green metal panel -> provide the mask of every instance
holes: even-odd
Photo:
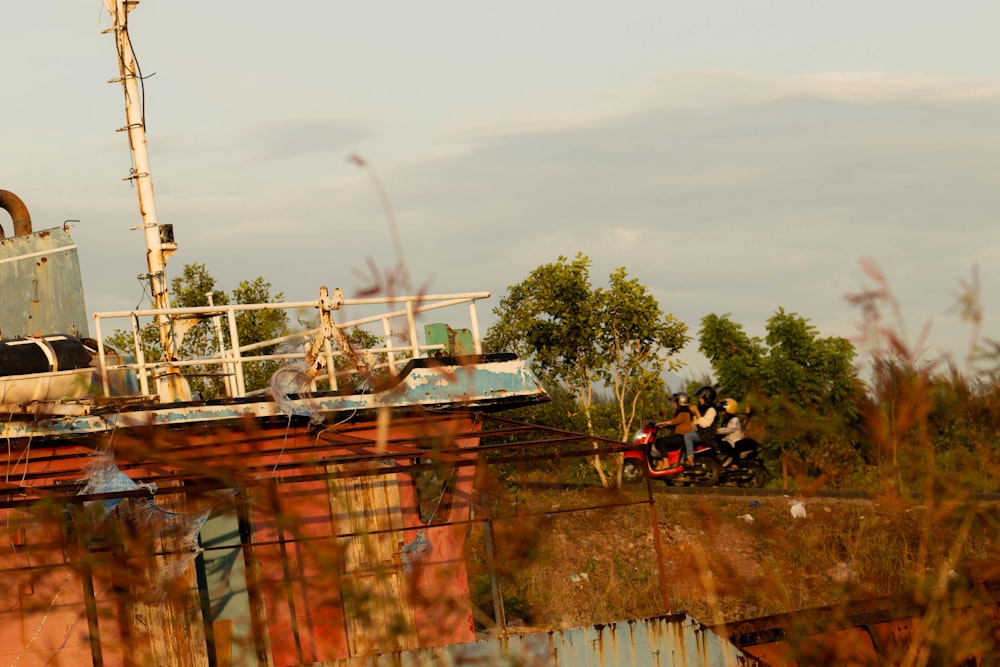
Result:
[[[439,345],[443,347],[445,354],[452,356],[470,355],[475,353],[475,346],[472,332],[467,328],[455,329],[444,323],[426,324],[424,328],[426,345]]]
[[[469,329],[461,328],[454,331],[454,338],[452,342],[452,353],[459,356],[464,355],[470,355],[475,353],[475,347],[472,333]]]
[[[0,239],[0,284],[3,294],[0,304],[0,338],[63,333],[84,337],[90,336],[80,268],[76,245],[64,227],[51,229]]]

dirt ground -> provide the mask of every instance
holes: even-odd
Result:
[[[936,524],[928,529],[924,510],[886,501],[809,498],[779,495],[728,496],[695,492],[682,495],[655,494],[655,506],[651,509],[641,487],[618,492],[596,489],[521,494],[513,504],[516,518],[496,523],[498,568],[509,625],[542,628],[560,628],[683,612],[706,624],[728,622],[902,592],[912,585],[914,569],[932,574],[940,568],[956,579],[974,564],[997,559],[998,551],[988,522],[962,536],[963,543],[955,549],[958,518],[935,513]],[[483,561],[469,567],[472,577],[489,577]]]

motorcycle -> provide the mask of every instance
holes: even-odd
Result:
[[[761,445],[751,438],[745,438],[736,443],[730,462],[727,456],[721,455],[723,465],[720,480],[720,485],[732,485],[750,488],[760,488],[766,485],[768,478],[767,470],[760,459],[761,451]]]
[[[723,471],[714,449],[702,443],[697,443],[694,452],[694,465],[686,466],[682,463],[683,441],[681,436],[676,435],[661,439],[657,448],[661,456],[654,459],[651,454],[658,430],[655,422],[650,421],[640,428],[632,440],[634,444],[644,445],[641,449],[632,450],[624,452],[623,480],[628,483],[636,482],[642,479],[644,470],[653,479],[660,479],[669,485],[690,485],[707,487],[719,484]],[[657,469],[653,463],[661,458],[667,463],[661,469]]]

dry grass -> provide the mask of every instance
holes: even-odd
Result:
[[[993,506],[969,504],[931,515],[927,508],[887,500],[806,499],[806,518],[793,518],[789,498],[779,496],[655,495],[669,608],[661,591],[656,549],[649,509],[646,505],[570,511],[566,509],[621,502],[622,497],[604,490],[520,492],[517,517],[497,523],[498,570],[509,623],[541,628],[561,628],[683,611],[706,623],[728,622],[902,593],[917,593],[940,573],[952,584],[986,580],[1000,575],[995,566],[999,549]],[[488,573],[479,532],[470,539],[470,576],[483,614],[492,615],[488,594]],[[637,489],[631,498],[643,499]]]

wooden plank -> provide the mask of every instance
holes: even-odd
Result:
[[[330,480],[329,486],[334,530],[339,534],[351,534],[338,540],[343,556],[343,579],[342,592],[350,656],[358,656],[417,647],[412,605],[406,600],[406,586],[400,562],[400,550],[404,542],[403,523],[396,474],[390,473]],[[359,462],[348,464],[330,464],[328,472],[380,471],[388,466],[388,462]]]

